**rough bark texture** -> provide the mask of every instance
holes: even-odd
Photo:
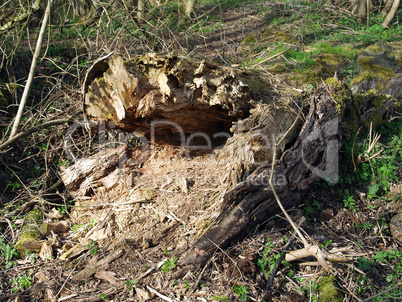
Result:
[[[205,132],[211,134],[231,128],[233,135],[217,153],[228,160],[230,177],[223,181],[231,183],[230,189],[223,197],[219,218],[180,261],[187,268],[204,264],[218,246],[224,247],[234,240],[244,236],[257,225],[278,212],[279,208],[269,185],[273,148],[294,122],[297,114],[290,104],[272,99],[271,84],[256,74],[173,56],[162,57],[155,55],[140,57],[124,62],[120,57],[112,55],[98,60],[88,73],[83,88],[85,97],[84,112],[89,119],[105,120],[123,130],[141,132],[144,137],[149,136],[151,122],[167,120],[179,125],[185,133]],[[337,177],[338,151],[338,125],[341,120],[333,97],[342,93],[343,86],[339,82],[331,88],[325,85],[319,88],[310,103],[310,110],[304,121],[304,125],[294,124],[281,147],[282,155],[275,163],[274,187],[286,208],[299,204],[302,195],[312,182],[323,177],[335,182]],[[82,159],[62,173],[62,178],[70,192],[76,197],[89,194],[101,181],[105,187],[114,187],[113,173],[117,173],[119,165],[135,167],[141,157],[133,152],[147,151],[146,147],[131,149],[125,145],[110,152],[99,153],[97,158]],[[160,137],[172,137],[167,128],[160,127],[157,133]],[[136,162],[130,163],[130,158],[137,158]]]
[[[300,201],[300,197],[310,184],[324,176],[332,180],[336,181],[338,144],[338,125],[340,117],[335,107],[335,103],[331,97],[331,92],[325,87],[320,88],[311,102],[310,112],[308,118],[293,147],[285,152],[280,159],[276,161],[274,173],[274,187],[285,207],[297,205]],[[222,204],[220,218],[215,227],[211,228],[198,242],[193,248],[181,261],[181,265],[202,265],[218,247],[224,247],[237,238],[244,236],[256,226],[278,212],[279,208],[268,182],[271,171],[271,165],[266,165],[257,169],[244,181],[240,183],[225,195]]]
[[[389,26],[397,11],[400,5],[400,0],[394,0],[391,8],[382,24],[383,27],[385,28],[389,28]]]
[[[118,148],[99,152],[96,157],[81,159],[62,173],[64,183],[76,200],[83,195],[93,195],[96,188],[114,189],[118,181],[116,175],[122,171],[132,179],[137,168],[152,162],[154,145],[174,145],[178,151],[181,147],[170,124],[158,128],[155,133],[159,140],[148,145],[152,123],[169,121],[186,134],[204,133],[208,135],[230,131],[233,135],[228,138],[224,146],[207,151],[225,159],[228,174],[220,182],[225,184],[220,205],[220,215],[209,227],[205,233],[180,259],[180,264],[184,267],[181,272],[204,264],[218,247],[223,248],[231,242],[244,236],[255,227],[280,211],[269,184],[273,151],[273,147],[287,133],[281,148],[282,154],[274,163],[274,187],[285,208],[298,205],[307,188],[317,179],[324,179],[336,183],[338,173],[339,123],[359,123],[358,116],[353,112],[353,97],[348,87],[335,79],[319,87],[310,101],[310,109],[306,117],[300,118],[304,124],[294,122],[297,115],[303,116],[303,108],[295,110],[292,101],[285,102],[273,94],[269,79],[264,79],[258,74],[172,56],[163,57],[152,54],[125,62],[118,56],[112,55],[99,59],[89,71],[84,82],[84,111],[88,119],[106,120],[105,125],[141,134],[146,144],[132,148],[126,143]],[[164,234],[153,234],[156,239]],[[152,164],[147,167],[152,170]]]

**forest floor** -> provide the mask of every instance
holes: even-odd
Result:
[[[204,267],[180,277],[180,258],[197,240],[219,214],[220,202],[224,193],[231,188],[225,181],[227,159],[218,159],[210,154],[187,156],[178,148],[170,146],[158,149],[140,168],[134,184],[129,181],[109,190],[99,190],[97,194],[72,201],[63,185],[57,184],[59,173],[73,164],[64,151],[65,127],[60,126],[33,135],[17,143],[5,157],[1,156],[0,263],[0,301],[260,301],[273,268],[293,230],[284,216],[279,213],[229,247],[217,250]],[[197,6],[192,20],[180,25],[174,6],[158,11],[143,25],[149,37],[144,37],[127,16],[118,11],[109,12],[94,29],[79,26],[66,28],[59,32],[53,27],[55,37],[39,67],[24,128],[50,119],[69,118],[82,119],[80,87],[86,69],[99,57],[116,50],[126,58],[154,50],[241,68],[258,69],[272,77],[272,83],[278,93],[308,99],[318,84],[335,75],[350,84],[358,72],[357,58],[362,49],[374,44],[401,41],[401,24],[396,23],[387,31],[381,29],[379,19],[373,18],[370,29],[356,23],[348,10],[316,2],[268,3],[264,1],[228,1],[223,3],[213,2]],[[347,257],[351,260],[332,264],[338,294],[346,301],[400,301],[402,297],[402,244],[390,232],[390,219],[402,210],[402,120],[397,118],[376,129],[382,135],[372,154],[383,149],[381,154],[361,163],[354,172],[354,157],[365,152],[369,143],[369,131],[355,129],[352,136],[344,137],[340,153],[339,176],[337,183],[319,182],[308,189],[301,204],[288,212],[295,221],[306,217],[302,229],[309,241],[332,253]],[[328,273],[314,263],[313,258],[306,261],[282,262],[271,289],[269,301],[322,301]],[[40,208],[44,222],[67,226],[53,233],[41,233],[50,250],[17,255],[14,245],[27,222],[26,214],[34,208]],[[2,83],[11,78],[22,79],[28,68],[28,45],[35,43],[34,37],[21,36],[22,51],[0,73]],[[75,136],[75,150],[81,158],[96,154],[96,136],[82,129]],[[2,112],[1,121],[3,136],[13,116],[11,110]],[[336,57],[337,64],[331,64],[323,60],[323,53]],[[80,251],[72,257],[64,254],[74,246],[79,246]],[[303,244],[296,239],[289,250],[301,248]],[[21,94],[17,84],[13,92],[16,97]],[[113,206],[98,206],[112,202]]]

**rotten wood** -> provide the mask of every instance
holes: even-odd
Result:
[[[299,115],[303,116],[303,104],[295,104],[289,99],[287,103],[280,98],[273,100],[272,86],[257,73],[243,71],[173,56],[161,56],[151,54],[124,62],[120,56],[110,55],[97,61],[88,73],[83,87],[84,97],[84,112],[89,120],[106,120],[106,127],[121,129],[143,137],[147,143],[150,138],[157,138],[147,146],[136,149],[144,158],[141,163],[147,160],[144,154],[158,144],[183,146],[183,133],[192,135],[200,132],[209,135],[224,131],[233,134],[216,154],[227,160],[228,177],[224,179],[231,187],[223,196],[220,215],[188,252],[179,260],[184,272],[204,265],[215,250],[226,247],[232,241],[242,238],[257,225],[279,212],[279,207],[269,183],[272,167],[274,171],[273,187],[284,207],[289,208],[299,204],[304,193],[315,180],[326,179],[336,183],[340,140],[339,124],[344,121],[340,112],[344,113],[334,99],[333,95],[351,99],[346,86],[339,82],[331,87],[322,84],[311,99],[307,116],[302,119],[304,125],[295,121]],[[77,160],[75,164],[63,172],[62,178],[71,194],[76,198],[93,194],[96,186],[115,187],[113,172],[124,167],[129,167],[130,160],[138,157],[127,144],[111,150],[102,151],[95,157]],[[278,149],[283,154],[270,165],[276,153],[275,146],[288,129],[292,130]],[[165,123],[156,130],[152,128],[154,122]],[[131,169],[140,166],[131,163]]]
[[[320,87],[311,101],[310,111],[302,130],[293,146],[284,153],[280,159],[275,162],[274,177],[274,187],[285,209],[299,204],[303,194],[310,185],[324,175],[334,178],[337,171],[331,171],[330,168],[337,168],[337,159],[330,157],[338,153],[338,124],[342,120],[336,109],[336,104],[332,99],[331,92],[325,87]],[[279,208],[268,183],[271,171],[271,165],[266,165],[258,168],[244,181],[240,183],[224,196],[221,208],[221,215],[215,226],[210,229],[181,260],[182,266],[203,266],[216,249],[216,246],[225,247],[233,241],[245,235],[256,226],[277,213]],[[321,175],[318,171],[324,171]]]
[[[162,139],[166,133],[172,132],[172,123],[179,126],[186,133],[216,133],[231,127],[233,120],[247,116],[251,107],[250,100],[262,101],[266,103],[273,103],[272,99],[275,95],[272,90],[271,85],[260,76],[258,72],[237,70],[230,67],[223,67],[204,61],[198,61],[170,55],[164,57],[156,54],[149,54],[124,62],[121,57],[114,55],[107,56],[96,62],[87,74],[83,87],[84,99],[84,112],[89,119],[99,119],[111,122],[117,127],[126,131],[138,131],[147,136],[151,130],[151,123],[157,121],[169,121],[166,125],[159,124],[155,132]]]
[[[84,269],[72,277],[72,280],[75,281],[86,280],[96,273],[98,269],[103,268],[103,269],[111,262],[118,258],[123,254],[123,250],[122,249],[118,249],[112,254],[96,262],[95,264],[89,265]]]

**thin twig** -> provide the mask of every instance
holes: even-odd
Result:
[[[354,138],[353,145],[351,150],[352,156],[352,160],[354,167],[353,173],[355,170],[356,172],[356,168],[357,168],[355,163],[354,156],[354,150],[356,139],[359,133],[362,128],[363,127],[360,127],[357,132]]]
[[[29,135],[35,132],[42,130],[42,129],[56,125],[64,124],[69,122],[71,120],[67,119],[61,119],[57,120],[53,120],[31,128],[17,135],[0,145],[0,151],[6,149],[6,148],[20,139]]]
[[[244,280],[243,274],[242,273],[240,269],[235,261],[220,247],[214,242],[210,239],[208,240],[214,245],[215,245],[217,249],[218,249],[224,254],[231,260],[238,270],[240,275],[240,279]]]
[[[147,286],[148,290],[156,295],[163,300],[170,302],[178,301],[175,299],[173,299],[162,294],[158,292],[154,289],[149,286]]]
[[[277,57],[282,55],[284,53],[290,50],[290,47],[288,48],[287,49],[276,54],[261,61],[257,63],[253,63],[244,65],[245,67],[249,66],[253,67],[261,65],[261,64],[271,60]]]
[[[91,205],[87,205],[73,206],[71,206],[75,208],[80,207],[94,207],[111,206],[119,206],[132,204],[139,203],[150,203],[154,202],[153,200],[141,199],[137,200],[133,200],[128,202],[120,203],[106,203]]]
[[[199,275],[197,280],[195,284],[193,286],[189,293],[190,294],[194,293],[198,286],[205,271],[207,269],[214,258],[215,257],[211,257],[208,261]]]
[[[0,222],[6,222],[8,224],[11,231],[12,237],[12,241],[14,241],[15,236],[12,225],[9,219],[5,218],[0,216]]]
[[[263,296],[263,300],[269,298],[266,296],[268,291],[272,288],[273,284],[274,278],[275,277],[280,265],[284,259],[285,257],[285,253],[282,253],[282,254],[276,262],[276,263],[272,271],[266,286],[264,290]],[[282,251],[286,251],[291,245],[296,237],[296,232],[293,232],[289,240],[286,245],[282,248]],[[304,223],[305,219],[304,215],[298,224],[299,227]]]
[[[16,135],[20,121],[21,121],[22,116],[25,105],[28,98],[29,92],[33,79],[36,67],[39,57],[41,49],[43,39],[49,18],[52,4],[53,0],[48,0],[48,1],[41,28],[38,38],[33,58],[30,70],[28,77],[21,100],[15,120],[10,134],[9,139],[10,140]]]
[[[402,284],[402,282],[399,282],[398,284],[390,288],[376,294],[366,299],[360,301],[362,302],[366,302],[370,301],[375,298],[381,295],[396,289],[400,288],[400,287]]]

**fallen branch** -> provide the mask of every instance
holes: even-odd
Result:
[[[263,300],[267,300],[268,298],[268,292],[272,287],[274,278],[278,270],[280,265],[285,258],[285,253],[281,253],[283,254],[277,260],[269,278],[263,294]],[[283,248],[282,251],[286,251],[291,245],[296,237],[296,232],[294,232],[287,243]],[[298,225],[300,226],[304,223],[305,219],[304,215]]]
[[[179,300],[173,299],[172,299],[158,292],[154,289],[149,286],[147,286],[147,289],[151,292],[158,296],[160,298],[165,301],[172,302],[177,301]]]
[[[118,249],[112,254],[100,260],[94,264],[88,266],[84,269],[72,277],[72,280],[75,281],[86,280],[94,274],[95,274],[98,268],[106,266],[108,264],[118,258],[123,254],[123,250],[122,249]]]
[[[276,54],[263,60],[259,62],[258,63],[245,65],[246,66],[252,66],[250,67],[260,66],[261,64],[271,60],[275,58],[280,56],[286,52],[290,50],[290,48],[287,48],[287,49]]]
[[[0,25],[0,35],[4,34],[5,33],[16,26],[19,23],[26,21],[29,17],[40,9],[41,4],[42,0],[36,0],[28,10],[17,15],[17,16],[11,18],[13,19],[9,21],[3,25]]]
[[[23,138],[33,133],[44,129],[53,126],[67,123],[71,120],[67,119],[62,119],[58,120],[54,120],[47,122],[44,123],[38,126],[35,126],[7,140],[7,141],[0,145],[0,151],[6,149],[6,148],[22,138]]]

